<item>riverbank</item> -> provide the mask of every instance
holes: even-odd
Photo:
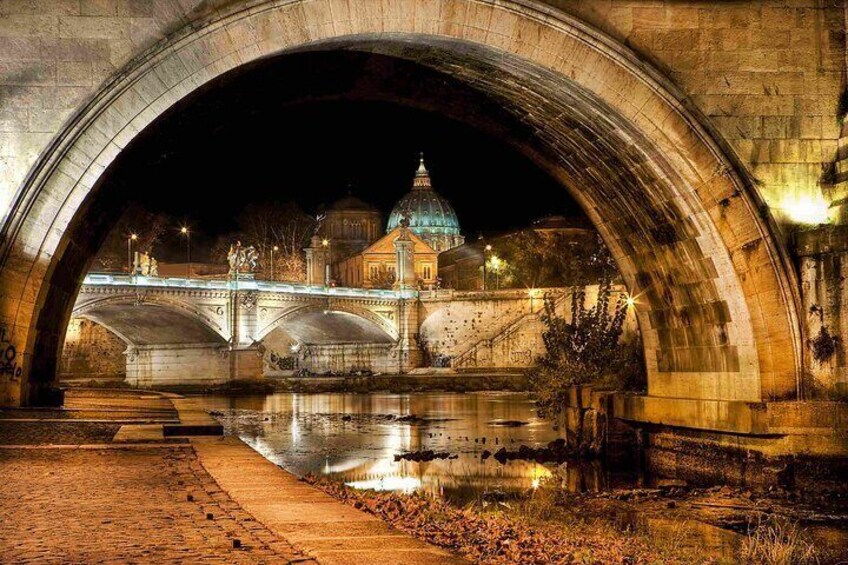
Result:
[[[154,563],[171,562],[284,563],[342,565],[350,563],[452,565],[465,563],[454,555],[392,529],[381,520],[344,505],[274,465],[237,438],[203,435],[221,431],[219,425],[191,399],[142,391],[73,389],[67,392],[65,407],[58,409],[0,409],[0,495],[0,563]]]
[[[471,373],[438,372],[397,375],[295,376],[269,377],[257,380],[234,381],[218,385],[157,385],[156,390],[181,394],[267,394],[275,392],[326,393],[334,392],[363,393],[468,392],[495,391],[526,392],[529,388],[527,377],[522,373],[505,372]],[[68,387],[131,389],[125,382],[113,380],[103,381],[82,378],[63,381],[60,385]]]
[[[511,565],[521,563],[617,563],[682,565],[692,563],[731,563],[735,561],[708,557],[701,551],[676,545],[663,538],[653,539],[609,524],[602,520],[534,520],[507,503],[490,505],[490,509],[458,508],[445,501],[414,495],[354,490],[340,483],[309,477],[307,481],[348,504],[380,517],[396,528],[463,555],[472,562],[490,565]]]
[[[473,562],[500,565],[541,562],[552,563],[658,563],[672,565],[698,563],[717,565],[744,563],[768,565],[839,565],[848,555],[848,534],[842,529],[816,527],[815,523],[823,515],[804,507],[791,508],[780,494],[753,498],[747,492],[725,487],[713,489],[632,489],[601,493],[571,493],[554,483],[542,484],[522,498],[485,497],[460,507],[443,500],[412,494],[356,490],[326,478],[307,477],[307,481],[347,504],[378,516],[402,531],[465,556]]]
[[[477,560],[496,563],[500,555],[510,555],[519,562],[533,562],[534,551],[561,557],[564,562],[586,554],[600,562],[619,562],[631,556],[630,562],[703,563],[708,555],[716,563],[771,562],[740,556],[772,551],[793,552],[792,562],[803,563],[810,545],[818,548],[819,563],[835,563],[848,554],[848,505],[837,496],[774,489],[764,492],[725,487],[700,488],[681,481],[647,477],[633,472],[633,467],[610,468],[603,459],[563,461],[557,449],[549,457],[544,448],[556,435],[548,422],[538,419],[532,398],[525,394],[301,394],[280,393],[254,397],[209,396],[201,400],[230,433],[241,437],[269,459],[299,475],[321,476],[319,486],[355,507],[367,509],[399,529]],[[557,539],[559,553],[548,548]],[[681,557],[681,545],[692,550]],[[551,459],[562,463],[540,464]]]

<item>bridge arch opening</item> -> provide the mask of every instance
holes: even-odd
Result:
[[[310,51],[350,51],[386,57],[439,74],[443,83],[456,82],[472,97],[457,104],[413,91],[407,101],[457,118],[504,138],[559,181],[580,203],[606,240],[636,301],[652,396],[704,400],[758,400],[791,397],[797,393],[801,350],[793,275],[769,217],[763,215],[757,191],[723,143],[661,74],[647,67],[626,48],[575,19],[532,2],[508,0],[494,4],[463,0],[446,3],[406,0],[375,7],[370,3],[354,3],[339,10],[317,0],[269,1],[192,24],[128,66],[74,117],[30,174],[6,222],[0,287],[4,292],[10,336],[22,353],[22,381],[3,385],[4,403],[37,403],[55,376],[56,357],[80,281],[103,236],[115,221],[123,196],[104,182],[116,157],[155,121],[203,85],[232,70],[267,57]]]
[[[110,301],[79,309],[75,316],[88,319],[99,324],[118,336],[130,346],[149,346],[167,344],[215,344],[224,345],[228,342],[216,331],[196,315],[190,315],[184,310],[167,305],[157,304],[135,304],[124,301]]]
[[[285,375],[287,371],[306,371],[314,374],[395,373],[399,367],[396,335],[390,335],[383,326],[371,318],[345,311],[305,307],[282,316],[264,330],[261,339],[263,350],[263,375],[268,376]]]
[[[393,344],[397,339],[397,334],[389,329],[387,323],[380,323],[378,316],[359,309],[352,312],[348,311],[308,306],[287,312],[271,322],[257,336],[257,340],[262,340],[274,331],[281,330],[298,343],[319,345],[353,343],[370,343]]]

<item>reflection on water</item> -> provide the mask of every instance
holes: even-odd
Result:
[[[533,402],[527,395],[514,393],[314,394],[276,393],[265,396],[208,396],[203,399],[208,409],[218,411],[226,432],[237,435],[270,460],[297,475],[312,473],[342,481],[356,488],[426,493],[460,500],[482,492],[519,493],[538,486],[541,481],[556,474],[570,490],[605,489],[607,478],[599,462],[576,465],[565,464],[557,468],[532,462],[512,461],[502,464],[492,458],[481,460],[483,450],[516,449],[522,444],[538,447],[559,437],[549,424],[536,416]],[[447,451],[458,458],[422,462],[393,460],[395,455],[420,450]],[[497,424],[510,421],[527,423],[512,427]],[[418,417],[406,422],[397,418],[413,415]]]

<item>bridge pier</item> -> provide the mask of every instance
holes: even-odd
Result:
[[[399,300],[397,308],[397,323],[399,338],[395,348],[397,353],[399,373],[404,373],[421,366],[423,359],[423,353],[419,344],[419,314],[418,299],[413,300]]]
[[[229,380],[258,380],[263,378],[263,364],[262,366],[264,348],[260,345],[253,345],[249,347],[231,349],[228,353],[230,362],[229,369]]]
[[[163,385],[223,384],[231,379],[231,356],[226,345],[213,344],[161,344],[142,346],[129,346],[126,352],[126,383],[141,388],[152,388]]]

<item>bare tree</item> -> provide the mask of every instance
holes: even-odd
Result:
[[[135,233],[136,239],[132,241],[132,248],[133,252],[147,253],[155,256],[157,245],[161,243],[164,236],[172,225],[172,219],[165,214],[149,212],[136,206],[131,206],[121,217],[117,224],[112,230],[96,256],[91,270],[108,271],[125,271],[129,270],[128,259],[128,239]]]
[[[249,204],[238,217],[240,229],[236,236],[246,244],[254,245],[260,253],[261,275],[267,279],[290,281],[300,281],[305,280],[306,273],[303,249],[308,243],[314,229],[315,219],[304,212],[297,204],[292,202],[282,203],[271,202]]]

